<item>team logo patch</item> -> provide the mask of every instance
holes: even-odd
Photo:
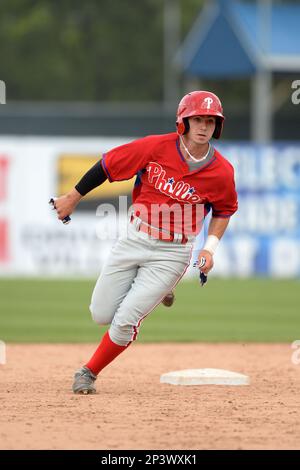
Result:
[[[207,97],[204,99],[205,105],[206,103],[207,110],[209,110],[210,109],[213,102],[213,99],[209,97]]]

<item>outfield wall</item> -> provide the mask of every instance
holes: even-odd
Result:
[[[113,204],[116,209],[118,195],[129,195],[133,182],[109,183],[91,193],[80,206],[72,218],[72,223],[66,226],[57,220],[47,203],[51,196],[62,194],[73,186],[82,174],[98,159],[100,154],[111,148],[131,140],[123,138],[84,138],[0,137],[0,275],[65,276],[97,276],[117,235],[126,220],[125,214],[119,224],[107,217],[96,216],[95,209],[99,203]],[[217,143],[216,147],[234,164],[239,198],[239,211],[232,219],[228,230],[216,254],[214,274],[225,277],[233,276],[244,277],[259,275],[275,277],[298,277],[300,273],[300,143],[285,143],[267,146],[258,146],[248,143]],[[200,234],[196,249],[201,246],[204,236]],[[187,275],[195,274],[191,268]]]

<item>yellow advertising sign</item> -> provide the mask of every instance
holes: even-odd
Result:
[[[68,154],[60,154],[58,161],[58,166],[57,170],[58,174],[58,182],[57,195],[60,196],[71,190],[78,182],[82,177],[101,157],[100,155]],[[119,182],[115,184],[110,183],[108,180],[99,187],[96,188],[85,196],[85,200],[106,199],[111,199],[116,198],[120,195],[130,194],[134,184],[135,178],[130,179],[132,180]]]

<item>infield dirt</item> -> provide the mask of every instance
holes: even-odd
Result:
[[[292,363],[293,351],[290,344],[143,344],[135,343],[101,373],[97,381],[97,395],[75,396],[71,391],[74,371],[86,361],[94,351],[96,344],[7,345],[7,365],[0,365],[0,449],[100,449],[104,450],[135,449],[300,449],[300,366]],[[159,379],[162,373],[181,369],[206,367],[227,369],[250,376],[250,386],[176,386],[160,384]]]

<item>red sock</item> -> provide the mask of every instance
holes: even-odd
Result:
[[[108,330],[103,337],[100,344],[95,352],[92,357],[86,365],[87,369],[88,368],[96,375],[105,367],[111,362],[121,353],[128,347],[130,343],[125,346],[121,346],[115,343],[110,339]]]

